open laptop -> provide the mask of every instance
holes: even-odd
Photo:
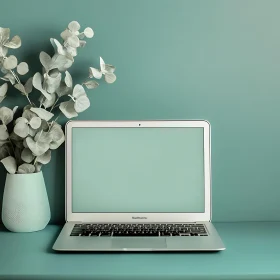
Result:
[[[207,121],[69,121],[66,126],[66,222],[53,247],[54,250],[63,251],[215,251],[224,250],[225,246],[211,222],[211,179],[210,126]]]

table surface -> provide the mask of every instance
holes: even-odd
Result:
[[[173,279],[250,279],[280,279],[280,222],[248,223],[216,223],[215,225],[227,248],[225,251],[212,253],[56,253],[51,248],[62,227],[51,225],[42,231],[33,233],[10,233],[1,226],[0,233],[0,279],[75,279],[79,280],[86,279],[146,279]]]

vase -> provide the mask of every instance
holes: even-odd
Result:
[[[42,171],[37,173],[25,174],[7,174],[3,197],[2,218],[2,222],[7,229],[14,232],[32,232],[44,229],[50,220],[50,208],[46,189]]]

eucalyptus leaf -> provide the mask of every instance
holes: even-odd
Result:
[[[61,82],[59,87],[56,91],[56,92],[59,98],[60,97],[61,97],[65,95],[69,95],[72,91],[72,89],[66,86],[65,82]]]
[[[79,30],[80,29],[80,25],[77,21],[73,21],[69,23],[68,27],[70,31],[74,32]]]
[[[45,90],[42,87],[42,83],[43,79],[41,74],[38,71],[34,76],[32,82],[33,82],[33,86],[38,90],[49,100],[51,99],[51,95]]]
[[[15,36],[11,39],[11,40],[4,44],[4,46],[6,46],[8,48],[16,49],[20,47],[21,45],[21,40],[19,36],[17,35]]]
[[[47,92],[51,94],[51,93],[55,93],[55,92],[60,85],[61,79],[61,73],[57,73],[59,74],[55,77],[52,77],[48,75],[46,75],[45,84],[46,84],[46,88]]]
[[[24,148],[28,148],[28,146],[26,142],[26,139],[24,139],[23,142],[23,146]]]
[[[10,36],[10,29],[8,28],[4,28],[0,27],[0,43],[4,43],[4,42],[8,41],[8,40]]]
[[[83,83],[88,89],[94,89],[98,87],[99,86],[98,82],[97,82],[93,80],[89,80]]]
[[[80,40],[80,44],[79,47],[83,47],[81,48],[85,47],[86,43],[86,41],[82,40]]]
[[[52,60],[51,69],[57,68],[58,70],[62,72],[66,71],[69,67],[71,67],[73,63],[73,58],[72,60],[68,57],[66,55],[56,54],[52,57]]]
[[[34,129],[30,126],[28,126],[29,129],[28,134],[32,137],[34,137],[38,131],[38,129]]]
[[[49,148],[49,145],[50,144],[39,141],[37,141],[35,142],[31,137],[27,137],[26,139],[26,143],[28,147],[32,152],[35,156],[39,156],[45,153]]]
[[[21,154],[21,158],[24,162],[29,163],[30,163],[34,160],[35,156],[34,156],[29,148],[24,148]]]
[[[105,76],[105,81],[110,84],[110,83],[114,83],[116,80],[116,75],[113,73],[106,73]]]
[[[12,150],[10,146],[9,144],[8,146],[7,142],[5,145],[4,143],[1,147],[0,145],[0,161],[5,158],[11,155],[13,151]]]
[[[73,91],[73,96],[75,99],[74,104],[74,108],[77,113],[83,112],[84,111],[90,106],[90,102],[88,98],[82,85],[77,84],[74,88]]]
[[[64,30],[61,34],[60,34],[62,39],[65,41],[67,40],[67,38],[72,36],[73,35],[69,29]]]
[[[8,85],[9,84],[5,83],[1,86],[0,87],[0,97],[5,97],[6,94],[8,89]]]
[[[14,56],[12,55],[8,57],[4,60],[3,65],[7,70],[11,70],[15,68],[16,66],[17,68],[17,58]]]
[[[16,106],[12,109],[13,113],[14,114],[15,114],[18,108],[18,106]]]
[[[34,139],[36,142],[40,142],[49,144],[52,140],[52,137],[50,133],[42,130],[40,131],[35,135]]]
[[[7,140],[9,138],[9,134],[7,130],[7,127],[4,125],[0,125],[0,140]]]
[[[62,130],[61,126],[56,123],[55,122],[51,128],[49,133],[51,134],[52,138],[52,140],[50,144],[50,149],[57,149],[65,140],[65,138],[63,130]]]
[[[72,88],[73,84],[73,81],[71,75],[67,70],[65,73],[65,83],[67,87]]]
[[[24,118],[29,122],[32,118],[37,116],[38,115],[34,113],[29,110],[33,107],[26,107],[23,112],[22,117]]]
[[[2,123],[6,125],[10,123],[13,119],[13,111],[10,109],[6,107],[1,107],[0,110],[0,119],[2,122]]]
[[[51,38],[51,42],[54,48],[56,53],[61,55],[65,55],[65,51],[63,47],[58,40]]]
[[[59,107],[59,108],[64,115],[69,119],[74,118],[72,117],[77,117],[78,115],[74,108],[74,103],[75,105],[74,101],[70,100],[68,101],[62,102]]]
[[[21,174],[27,174],[34,173],[35,171],[35,166],[31,164],[25,163],[23,164],[18,167],[18,172],[16,173]]]
[[[89,77],[92,78],[93,78],[93,77],[97,79],[101,79],[102,77],[102,72],[98,69],[91,67],[89,69]]]
[[[41,63],[46,70],[48,72],[50,68],[52,61],[51,57],[45,52],[41,51],[43,52],[40,52],[39,58]]]
[[[22,94],[26,95],[25,88],[22,84],[18,84],[14,85],[15,88],[19,90]]]
[[[8,52],[8,48],[0,44],[0,57],[5,57],[6,56]]]
[[[1,160],[2,163],[6,169],[8,173],[13,174],[16,172],[17,167],[15,158],[11,156],[9,156]]]
[[[80,44],[79,39],[77,36],[70,36],[72,37],[68,37],[66,41],[67,44],[72,47],[75,48],[79,47]]]
[[[55,104],[56,98],[56,94],[54,93],[49,94],[51,95],[51,100],[47,100],[43,95],[39,98],[39,102],[46,108],[48,108],[52,106],[53,106],[54,102]]]
[[[51,158],[51,151],[49,150],[43,154],[42,155],[37,157],[37,162],[44,164],[46,164],[50,162]]]
[[[13,86],[15,83],[15,77],[10,73],[6,73],[4,77],[0,77],[0,79],[4,80],[5,81],[9,81]]]
[[[42,108],[31,108],[30,110],[36,114],[42,119],[48,121],[53,117],[53,113],[50,112]]]
[[[27,95],[31,93],[33,88],[32,81],[33,83],[33,77],[30,77],[26,82],[24,86],[25,90],[25,91]]]
[[[25,118],[23,118],[15,124],[14,129],[14,133],[19,136],[23,138],[27,137],[29,133],[29,128],[27,123],[23,120]]]
[[[36,162],[35,165],[35,170],[36,172],[40,172],[42,167],[42,164],[38,162]]]
[[[30,123],[31,128],[36,129],[38,129],[41,125],[41,119],[38,117],[34,117],[30,120],[29,125]]]
[[[21,63],[17,65],[17,70],[18,74],[23,75],[27,74],[29,72],[29,68],[27,63],[25,62],[21,62]]]
[[[73,57],[77,56],[77,48],[73,47],[72,47],[68,45],[66,48],[67,55],[68,54],[72,55],[70,56]]]
[[[28,120],[24,117],[20,117],[15,120],[15,124],[16,124],[20,122],[25,122],[23,123],[28,124]]]
[[[94,30],[93,32],[92,28],[88,27],[86,28],[85,28],[84,32],[83,32],[86,37],[88,38],[92,38],[94,35]]]

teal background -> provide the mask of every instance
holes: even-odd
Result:
[[[280,19],[279,15],[280,0],[213,0],[209,1],[165,0],[122,0],[114,1],[80,0],[42,1],[28,0],[22,1],[10,0],[2,3],[0,25],[12,28],[12,33],[21,35],[23,47],[16,51],[18,57],[32,64],[32,73],[41,69],[38,60],[39,51],[44,50],[50,53],[51,48],[48,37],[57,37],[70,21],[78,20],[83,27],[90,26],[95,30],[95,36],[81,52],[70,72],[75,78],[75,82],[81,82],[87,74],[87,66],[97,66],[99,55],[109,63],[116,65],[117,82],[112,85],[103,85],[94,92],[89,92],[92,104],[89,110],[79,116],[80,119],[108,120],[113,119],[208,119],[212,125],[213,215],[214,221],[273,221],[280,220],[279,146],[280,132],[279,124],[280,84]],[[62,223],[64,219],[64,152],[62,147],[58,152],[53,154],[52,162],[43,169],[52,211],[52,223]],[[26,104],[24,99],[15,91],[11,91],[5,105]],[[4,184],[5,172],[1,166],[0,182],[1,192]]]
[[[205,182],[204,171],[204,138],[203,128],[151,128],[137,127],[135,128],[72,128],[72,153],[73,158],[72,173],[72,189],[73,193],[72,202],[73,212],[136,212],[140,213],[147,212],[205,212],[204,186]]]

